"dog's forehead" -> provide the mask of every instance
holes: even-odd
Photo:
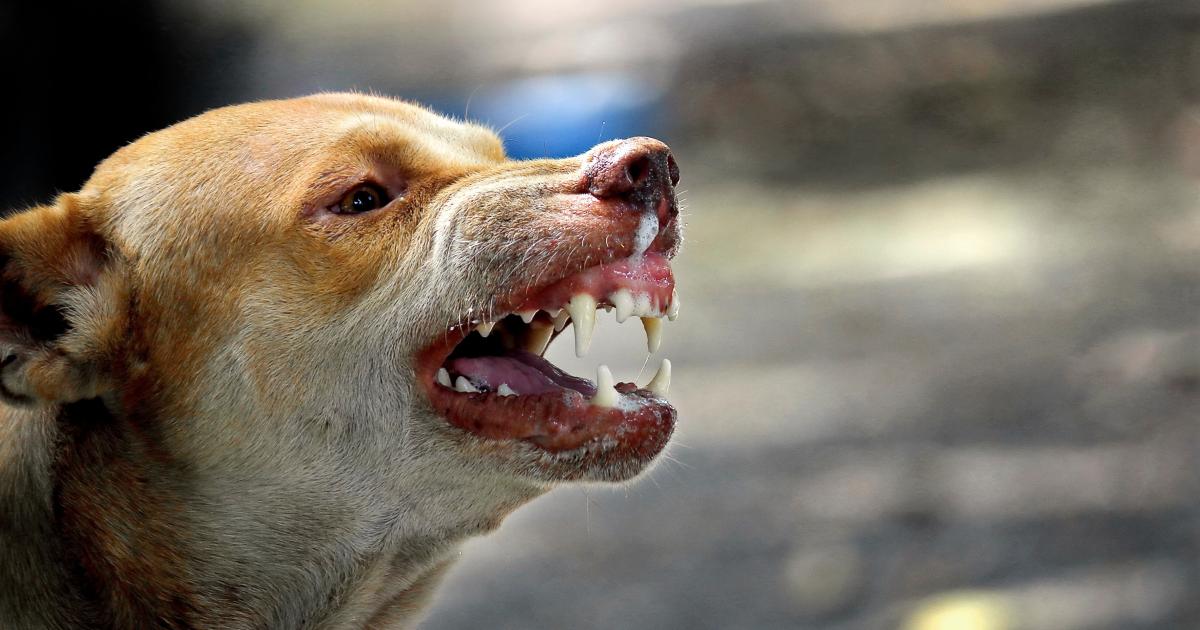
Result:
[[[365,152],[406,160],[433,169],[467,167],[505,161],[502,141],[486,127],[452,120],[417,105],[393,99],[352,94],[325,94],[280,101],[266,101],[216,109],[146,136],[125,147],[101,164],[85,188],[94,191],[114,191],[123,187],[143,187],[148,176],[167,184],[192,179],[210,181],[216,176],[227,178],[266,176],[277,185],[281,175],[296,174],[315,164],[339,159],[352,160]]]
[[[82,193],[105,201],[95,205],[119,233],[143,234],[173,214],[180,221],[205,220],[224,213],[239,221],[248,219],[242,209],[254,208],[255,221],[288,220],[298,202],[323,185],[321,177],[372,162],[403,167],[417,173],[461,172],[507,160],[500,139],[486,127],[452,120],[414,104],[386,98],[351,94],[325,94],[287,100],[261,102],[216,109],[140,139],[120,150],[99,166]]]

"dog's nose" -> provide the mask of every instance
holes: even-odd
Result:
[[[586,156],[584,170],[588,192],[599,199],[625,198],[638,204],[655,203],[666,197],[671,200],[671,210],[674,214],[674,188],[679,180],[679,170],[668,146],[659,140],[646,137],[637,137],[624,140],[610,142],[595,148]]]

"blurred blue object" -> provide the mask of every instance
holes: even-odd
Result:
[[[662,91],[660,87],[626,74],[609,72],[543,76],[520,79],[477,89],[464,106],[460,104],[456,109],[442,108],[447,113],[460,116],[465,112],[470,119],[486,124],[499,132],[511,157],[521,159],[540,157],[564,157],[580,154],[603,140],[633,136],[658,134]]]

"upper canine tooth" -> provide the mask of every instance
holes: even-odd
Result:
[[[675,321],[678,317],[680,305],[677,291],[672,290],[671,301],[667,309],[667,316],[670,321]]]
[[[609,295],[609,299],[615,307],[615,318],[618,323],[624,322],[634,311],[634,299],[631,293],[628,289],[621,289]]]
[[[647,342],[647,349],[652,354],[658,351],[661,344],[662,336],[662,319],[655,317],[640,317],[645,331]]]
[[[575,337],[575,349],[577,357],[585,356],[590,345],[595,325],[596,298],[586,293],[579,293],[572,297],[567,308],[573,325]]]
[[[480,335],[485,338],[488,336],[495,326],[495,322],[482,322],[476,326],[475,330],[479,332]]]
[[[441,385],[448,388],[453,388],[447,369],[443,367],[438,370],[436,378],[437,382]]]
[[[516,314],[521,318],[523,322],[527,324],[531,322],[536,315],[539,309],[531,309],[533,310],[519,311]]]
[[[459,392],[468,393],[473,393],[479,391],[470,381],[463,376],[460,375],[455,382],[455,390]]]
[[[497,394],[500,396],[514,396],[516,395],[515,391],[511,389],[509,385],[505,383],[501,383],[497,389]]]
[[[671,362],[664,358],[657,373],[645,387],[657,396],[664,397],[667,395],[671,380]]]
[[[563,309],[559,309],[557,313],[554,316],[554,331],[557,332],[563,330],[570,316],[569,312]]]
[[[609,368],[605,365],[600,365],[597,369],[596,392],[591,401],[592,405],[600,407],[612,407],[616,405],[618,398],[618,393],[615,388],[613,377]]]
[[[540,321],[538,324],[531,324],[530,330],[525,342],[525,350],[537,355],[542,355],[553,337],[554,329],[551,325]]]

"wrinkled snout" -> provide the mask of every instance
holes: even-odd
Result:
[[[679,169],[669,147],[661,141],[646,137],[635,137],[606,143],[592,149],[584,157],[583,172],[586,191],[600,200],[624,201],[637,211],[657,210],[660,220],[664,222],[678,213],[675,201],[675,187],[679,180]]]

